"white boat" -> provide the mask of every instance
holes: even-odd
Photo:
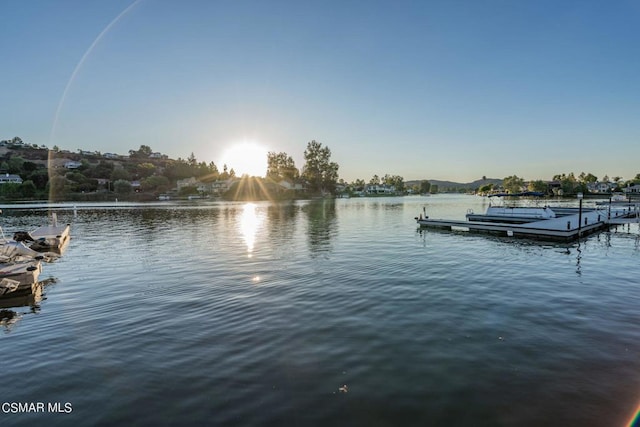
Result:
[[[27,292],[16,292],[10,293],[5,296],[0,296],[0,327],[9,327],[17,320],[22,317],[12,310],[5,310],[10,308],[27,306],[32,308],[42,301],[44,286],[46,284],[46,280],[35,283],[31,288],[31,293]],[[10,279],[0,280],[0,284],[8,280]]]
[[[0,262],[9,262],[13,260],[17,257],[39,259],[43,259],[45,255],[30,248],[24,243],[20,241],[10,240],[5,240],[0,243]]]
[[[14,241],[5,238],[1,228],[0,233],[2,238],[0,242],[0,299],[5,303],[16,298],[30,297],[36,294],[39,276],[42,270],[41,261],[59,257],[70,240],[70,225],[58,226],[54,213],[53,224],[37,228],[31,232],[18,232],[14,234]]]
[[[613,193],[610,199],[611,199],[612,202],[628,202],[629,200],[625,194],[621,193]]]
[[[610,198],[606,201],[597,201],[595,205],[602,206],[610,205],[627,206],[636,206],[640,204],[637,199],[633,200],[626,195],[622,193],[613,193]]]
[[[29,232],[20,231],[15,233],[13,237],[14,241],[19,242],[24,242],[27,247],[38,252],[49,252],[57,254],[61,254],[66,248],[70,240],[70,224],[60,225],[57,224],[57,217],[54,212],[52,224],[39,227]]]
[[[547,206],[543,207],[515,207],[495,206],[491,206],[487,208],[486,215],[531,218],[534,219],[548,219],[555,218],[556,216],[555,212]]]
[[[30,234],[34,241],[29,247],[34,250],[40,252],[47,252],[62,253],[66,248],[70,240],[70,225],[68,224],[63,226],[53,225],[43,226],[33,230]]]
[[[17,259],[12,261],[0,263],[0,297],[13,297],[26,294],[32,294],[33,287],[37,285],[39,276],[42,270],[40,260],[24,258],[25,259]]]
[[[476,214],[469,210],[466,216],[469,221],[501,222],[514,223],[521,223],[552,219],[557,217],[556,213],[548,206],[542,207],[518,207],[496,206],[489,206],[485,214]]]

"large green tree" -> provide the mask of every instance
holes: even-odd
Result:
[[[583,172],[582,171],[578,178],[580,182],[590,183],[594,183],[598,181],[598,178],[594,175],[591,173],[586,174]]]
[[[308,186],[311,191],[320,192],[335,192],[336,182],[337,184],[339,164],[331,161],[331,150],[317,141],[313,140],[307,144],[307,148],[304,153],[305,163],[302,176],[307,180]]]
[[[524,179],[515,175],[503,178],[503,186],[506,191],[510,193],[517,193],[521,191],[524,185]]]
[[[268,152],[267,157],[267,170],[266,177],[276,181],[284,180],[293,181],[299,177],[299,172],[292,157],[283,152],[278,153],[272,152]]]
[[[29,180],[25,180],[21,185],[22,187],[21,189],[23,197],[32,197],[36,195],[37,190],[36,186],[33,181]]]
[[[150,177],[155,174],[156,168],[152,163],[147,162],[137,164],[135,171],[136,171],[136,176],[140,179]]]
[[[127,180],[127,181],[131,179],[131,175],[126,169],[122,168],[114,168],[112,172],[111,173],[110,178],[112,181],[123,180]]]
[[[0,186],[0,198],[9,200],[11,199],[22,198],[22,184],[14,183],[5,183]]]
[[[141,182],[141,189],[144,191],[156,191],[160,192],[168,190],[170,186],[169,181],[165,176],[154,175],[144,179]]]
[[[49,172],[46,168],[42,168],[34,171],[27,176],[27,180],[31,180],[39,190],[44,189],[49,180]]]
[[[365,186],[366,185],[364,180],[358,178],[351,184],[355,191],[363,191]]]
[[[404,182],[404,178],[402,176],[396,175],[392,175],[386,174],[383,178],[383,183],[388,186],[392,186],[395,187],[396,192],[403,192],[405,188]]]
[[[568,174],[562,173],[564,174],[558,174],[553,177],[554,181],[559,181],[560,185],[560,195],[572,195],[581,190],[577,190],[578,188],[578,181],[575,176],[573,172]]]
[[[531,180],[528,185],[528,189],[529,191],[540,192],[547,192],[548,188],[548,187],[547,183],[541,180]]]
[[[152,153],[153,152],[150,146],[146,145],[141,145],[139,149],[137,151],[135,150],[129,150],[129,154],[130,158],[142,159],[149,158],[149,157]]]
[[[132,192],[132,187],[129,181],[128,181],[120,179],[115,181],[113,185],[114,187],[114,191],[119,194],[128,194]]]

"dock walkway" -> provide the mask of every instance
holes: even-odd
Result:
[[[447,229],[453,231],[464,231],[480,233],[488,233],[511,237],[527,238],[544,240],[571,241],[577,239],[582,236],[591,234],[607,228],[618,220],[629,217],[631,212],[624,210],[612,210],[609,215],[608,210],[586,210],[581,213],[577,213],[548,219],[519,224],[500,222],[466,221],[458,220],[434,219],[429,218],[416,220],[420,227],[426,228]]]

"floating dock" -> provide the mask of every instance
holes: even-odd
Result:
[[[12,293],[6,296],[0,297],[0,309],[25,306],[31,306],[40,302],[42,299],[43,286],[41,282],[38,282],[31,285],[31,288],[29,292],[18,292]],[[1,323],[1,315],[0,317],[0,325]]]
[[[8,307],[14,304],[22,305],[31,301],[36,301],[42,290],[42,283],[37,280],[42,271],[42,260],[49,262],[59,257],[66,248],[70,240],[70,224],[59,226],[57,222],[57,215],[53,213],[53,220],[51,224],[40,227],[30,232],[16,231],[13,240],[7,240],[1,232],[3,239],[0,243],[0,290],[0,307]]]
[[[70,224],[59,225],[55,224],[40,227],[32,231],[30,235],[34,242],[29,247],[34,250],[40,252],[47,252],[49,251],[58,254],[62,254],[68,245],[70,240]]]
[[[579,212],[577,208],[563,208],[564,215],[555,218],[538,220],[524,223],[516,223],[508,222],[508,217],[502,222],[494,222],[478,220],[471,221],[424,218],[416,218],[417,222],[421,228],[429,228],[479,233],[485,233],[517,238],[523,238],[558,241],[572,241],[584,236],[606,229],[611,225],[634,222],[638,222],[638,211],[630,209],[619,209],[605,210],[585,209]]]
[[[54,254],[61,255],[69,244],[70,238],[70,224],[58,225],[57,220],[57,215],[54,211],[51,224],[39,227],[30,232],[19,231],[14,234],[13,239],[18,242],[22,242],[30,249],[37,252],[46,252]]]

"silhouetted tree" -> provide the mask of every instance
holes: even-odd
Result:
[[[512,175],[503,179],[503,186],[506,191],[510,193],[517,193],[521,191],[524,184],[524,180],[516,175]]]
[[[321,143],[313,140],[307,144],[307,148],[304,153],[305,163],[302,176],[307,180],[310,191],[324,192],[328,191],[334,193],[338,175],[338,164],[330,161],[331,153],[329,147],[322,147]]]
[[[266,176],[275,181],[286,180],[293,181],[299,177],[299,172],[292,157],[283,152],[278,153],[272,152],[267,153],[267,164],[268,164]]]

